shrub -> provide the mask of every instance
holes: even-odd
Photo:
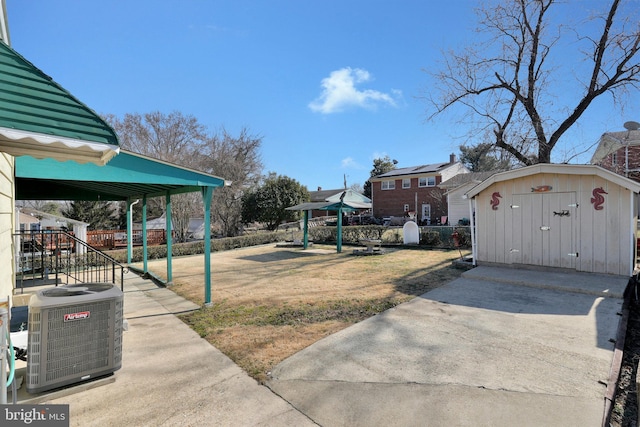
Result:
[[[421,229],[420,238],[420,244],[431,246],[439,246],[442,242],[441,236],[438,230],[429,229],[423,228],[425,229]]]
[[[258,233],[241,236],[216,239],[211,239],[211,252],[221,251],[277,242],[285,240],[291,233],[283,232]],[[194,255],[204,253],[204,241],[193,241],[195,242],[177,243],[172,244],[172,256],[178,256]],[[161,259],[167,257],[167,245],[158,245],[156,246],[148,246],[147,251],[148,259]],[[119,250],[109,251],[107,254],[120,263],[127,263],[127,250]],[[143,260],[143,247],[134,247],[132,253],[132,262],[139,262]]]

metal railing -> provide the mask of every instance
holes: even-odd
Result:
[[[23,231],[14,234],[14,240],[16,247],[16,287],[24,292],[25,287],[34,286],[97,282],[105,282],[119,285],[123,289],[126,267],[109,256],[64,230],[40,230],[36,231]]]

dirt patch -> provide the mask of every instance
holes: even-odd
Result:
[[[451,262],[460,257],[459,251],[437,250],[387,249],[384,255],[364,257],[352,255],[352,248],[346,248],[339,254],[330,246],[304,250],[300,248],[280,248],[267,245],[258,247],[216,253],[211,256],[212,298],[213,306],[181,317],[185,322],[259,381],[263,381],[272,367],[284,359],[326,336],[447,283],[460,275],[462,271],[451,267]],[[173,291],[198,304],[204,304],[204,256],[191,256],[173,259]],[[149,261],[149,269],[157,275],[166,279],[166,261]]]
[[[629,313],[622,364],[611,415],[611,421],[610,425],[616,427],[636,427],[638,420],[638,397],[636,383],[637,370],[640,359],[640,303],[632,297],[629,308]]]

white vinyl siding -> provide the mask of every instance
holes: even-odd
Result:
[[[13,274],[13,241],[12,237],[14,225],[14,188],[13,175],[14,161],[13,157],[7,154],[0,153],[0,299],[4,299],[7,296],[12,295],[14,279]]]

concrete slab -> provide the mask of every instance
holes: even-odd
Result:
[[[519,277],[519,273],[506,269],[493,272],[479,271],[463,277],[413,300],[326,338],[284,361],[273,370],[269,387],[321,425],[509,425],[547,425],[577,426],[598,425],[602,422],[604,399],[614,346],[622,300],[581,292],[556,290],[555,275],[549,276],[549,286],[529,287],[524,279],[517,285],[508,284],[510,277]],[[614,289],[619,283],[619,277],[607,282],[606,277],[598,279],[598,288]],[[545,273],[535,272],[535,283],[546,284]],[[571,276],[562,276],[562,282],[572,281]],[[492,280],[477,280],[480,276]]]
[[[85,389],[78,393],[64,396],[52,395],[45,402],[56,404],[70,404],[70,426],[152,426],[167,425],[193,426],[216,425],[314,425],[309,419],[285,401],[251,378],[227,357],[199,336],[151,296],[156,293],[146,281],[132,274],[128,274],[125,281],[125,316],[128,320],[129,330],[124,333],[122,368],[115,373],[113,381],[98,387]],[[161,292],[160,301],[175,307],[167,302],[168,295]]]
[[[544,289],[552,289],[570,292],[582,293],[606,297],[622,298],[629,279],[628,277],[590,273],[563,271],[550,269],[544,270],[534,269],[481,266],[464,272],[462,277],[481,280],[486,280],[514,285],[526,286]]]

